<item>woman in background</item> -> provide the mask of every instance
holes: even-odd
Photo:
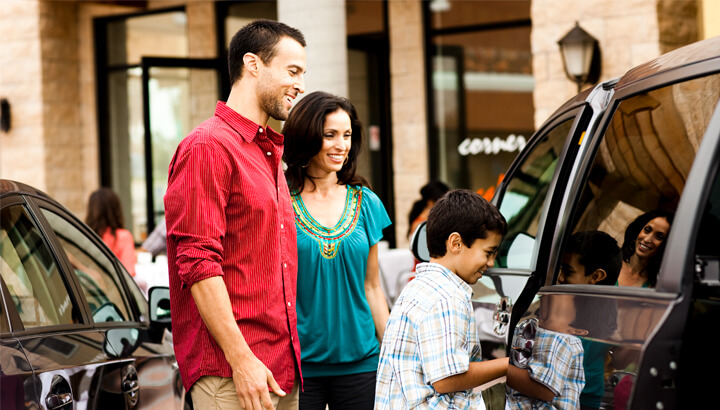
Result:
[[[108,188],[100,188],[92,193],[89,199],[86,218],[85,222],[91,229],[97,233],[118,258],[131,276],[135,276],[135,270],[136,258],[134,242],[132,235],[128,230],[124,229],[124,221],[120,199],[114,191]]]
[[[385,297],[380,285],[378,261],[378,243],[382,237],[382,229],[390,225],[390,220],[379,198],[368,187],[365,179],[355,174],[357,157],[361,146],[361,127],[354,107],[348,100],[322,92],[315,92],[303,98],[292,110],[284,126],[286,174],[296,218],[298,254],[297,311],[304,389],[300,394],[299,405],[301,410],[318,409],[372,409],[374,404],[376,371],[379,357],[379,345],[389,313]]]
[[[622,250],[623,262],[617,283],[620,286],[630,286],[651,288],[655,287],[666,240],[672,223],[674,214],[668,211],[660,210],[654,210],[641,215],[631,222],[625,232]]]

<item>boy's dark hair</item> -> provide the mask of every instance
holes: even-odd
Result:
[[[601,231],[586,231],[574,233],[570,238],[566,249],[566,253],[575,253],[580,255],[579,262],[585,269],[585,276],[588,276],[598,269],[603,269],[606,273],[606,277],[596,284],[603,285],[615,285],[622,267],[622,260],[621,251],[616,240],[606,233]]]
[[[478,239],[486,239],[490,230],[504,236],[507,232],[507,223],[498,209],[478,194],[464,189],[456,189],[448,192],[438,200],[430,211],[427,222],[427,240],[430,257],[443,257],[446,253],[446,241],[453,232],[457,232],[461,237],[465,246],[470,247]]]
[[[660,209],[656,209],[643,214],[639,216],[628,225],[624,235],[624,240],[622,248],[622,260],[629,263],[631,257],[635,252],[635,246],[637,237],[644,227],[652,220],[659,217],[666,219],[669,225],[672,225],[674,217],[673,212]],[[650,261],[646,269],[648,276],[648,282],[651,287],[655,286],[657,281],[657,277],[659,270],[666,243],[665,239],[658,248],[657,251]]]
[[[284,143],[284,152],[283,159],[287,165],[285,173],[289,189],[292,195],[298,195],[302,192],[306,177],[312,182],[312,178],[307,174],[307,167],[312,158],[321,150],[324,138],[324,128],[326,117],[338,110],[346,112],[350,118],[352,135],[351,140],[351,148],[348,154],[348,160],[337,173],[338,184],[345,185],[352,185],[369,186],[366,179],[356,174],[357,158],[360,152],[362,144],[362,126],[354,107],[348,99],[317,90],[303,98],[291,111],[288,118],[283,127]]]
[[[230,43],[228,53],[228,64],[230,80],[231,85],[241,78],[243,73],[244,63],[243,58],[246,53],[252,53],[257,55],[264,64],[269,64],[276,52],[276,44],[284,37],[290,37],[305,47],[306,43],[303,34],[298,30],[278,21],[270,20],[260,19],[252,22],[241,28],[233,37]]]

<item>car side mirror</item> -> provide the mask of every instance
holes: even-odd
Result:
[[[103,348],[105,352],[108,356],[118,358],[130,356],[134,350],[139,346],[139,333],[138,329],[130,328],[115,328],[107,330],[105,341]]]
[[[162,338],[162,334],[165,328],[171,331],[171,324],[170,303],[169,288],[164,286],[159,286],[150,288],[148,293],[149,299],[150,332],[152,339]]]
[[[426,222],[421,222],[416,229],[411,238],[411,245],[410,243],[411,250],[416,259],[421,262],[430,262],[430,256],[429,251],[427,245],[427,231]]]

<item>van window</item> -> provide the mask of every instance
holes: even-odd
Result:
[[[0,275],[7,289],[13,305],[26,329],[44,326],[75,324],[80,322],[79,313],[71,298],[61,273],[40,230],[35,226],[26,208],[21,205],[14,205],[3,208],[0,212]]]
[[[630,97],[619,103],[596,151],[594,161],[587,175],[584,188],[574,208],[572,229],[567,232],[563,242],[566,246],[572,241],[570,235],[583,232],[587,235],[600,230],[612,237],[622,249],[623,267],[639,261],[646,269],[644,278],[641,274],[634,283],[624,282],[629,285],[653,288],[664,248],[664,241],[672,227],[672,219],[697,151],[720,94],[720,75],[716,74],[664,87]],[[562,268],[558,267],[555,277],[556,282]],[[621,276],[620,285],[626,276]]]
[[[120,281],[120,273],[116,271],[113,262],[86,235],[60,215],[46,209],[40,208],[53,229],[74,270],[91,311],[94,322],[114,322],[131,320],[127,306],[122,295],[123,291]]]
[[[499,204],[499,210],[508,222],[508,232],[498,253],[497,261],[498,267],[509,268],[530,269],[531,259],[536,243],[539,220],[548,192],[549,186],[555,171],[564,143],[567,138],[574,120],[574,116],[562,122],[551,129],[539,143],[535,146],[515,173],[508,177],[507,188]]]

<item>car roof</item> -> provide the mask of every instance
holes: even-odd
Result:
[[[615,88],[620,89],[628,86],[638,81],[657,74],[684,66],[699,63],[703,61],[714,59],[720,59],[720,36],[696,42],[669,52],[655,59],[635,67],[627,72],[619,81]]]
[[[0,197],[1,197],[13,194],[25,195],[42,198],[47,201],[60,206],[60,204],[44,192],[38,189],[24,183],[6,179],[0,179]]]

